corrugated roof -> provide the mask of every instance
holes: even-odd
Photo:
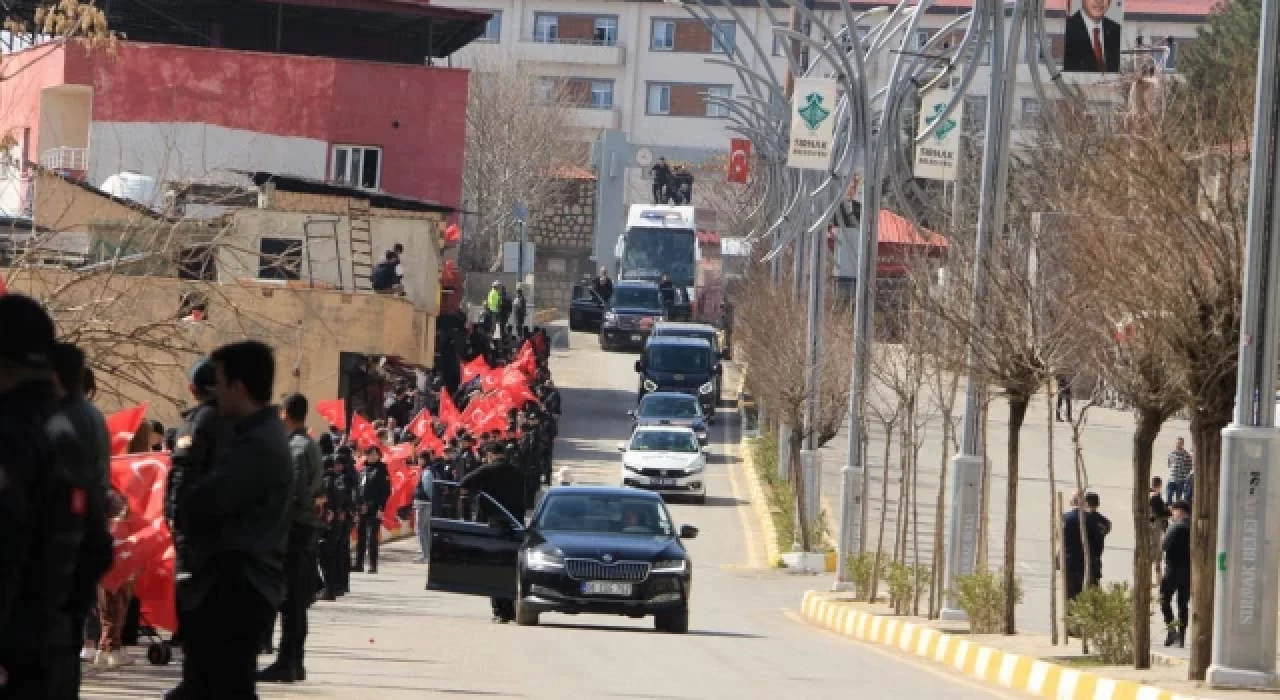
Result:
[[[561,165],[550,168],[550,176],[559,179],[586,180],[593,181],[597,179],[596,175],[589,169],[579,166],[565,165]]]
[[[913,222],[886,209],[881,209],[879,220],[879,243],[907,246],[922,246],[940,248],[946,248],[949,244],[944,237],[928,229],[916,226]]]

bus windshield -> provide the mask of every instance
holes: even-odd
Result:
[[[665,273],[669,274],[674,285],[682,287],[694,286],[696,239],[694,232],[689,230],[642,227],[633,227],[625,233],[625,246],[621,261],[621,279],[646,279],[657,280]]]

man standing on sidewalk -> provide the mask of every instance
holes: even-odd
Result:
[[[1166,503],[1172,503],[1189,499],[1189,486],[1190,476],[1193,469],[1193,460],[1191,454],[1185,450],[1184,437],[1177,437],[1175,448],[1168,456],[1169,479],[1166,488]]]
[[[315,543],[323,523],[316,510],[323,505],[323,475],[322,459],[318,445],[310,438],[305,425],[309,407],[307,399],[302,394],[294,393],[285,397],[283,404],[283,421],[289,432],[289,447],[293,468],[293,482],[288,540],[284,563],[286,588],[285,598],[280,608],[281,636],[277,661],[259,672],[258,681],[291,683],[305,680],[304,649],[307,632],[307,610],[314,597]]]
[[[370,446],[367,451],[364,469],[361,474],[360,491],[360,513],[358,524],[356,565],[354,570],[363,572],[366,552],[369,558],[368,573],[373,574],[377,573],[382,514],[391,491],[390,479],[387,466],[383,463],[381,449],[376,446]]]
[[[430,559],[432,505],[434,488],[433,459],[431,453],[423,452],[419,458],[420,472],[420,477],[415,489],[413,502],[415,517],[415,529],[419,540],[421,552],[420,562],[425,563]]]
[[[288,434],[277,410],[269,405],[273,387],[275,364],[271,349],[259,341],[244,341],[221,346],[210,355],[215,371],[214,395],[219,414],[230,424],[208,473],[186,487],[179,507],[188,524],[187,546],[193,566],[182,601],[186,628],[182,686],[188,698],[219,700],[256,698],[256,659],[261,633],[285,595],[284,563],[289,533],[289,511],[292,476]]]
[[[1190,507],[1186,502],[1180,501],[1172,504],[1173,521],[1163,535],[1162,546],[1165,562],[1164,574],[1160,584],[1161,609],[1167,630],[1164,646],[1169,647],[1176,642],[1180,648],[1184,646],[1187,624],[1191,582],[1190,553]],[[1178,615],[1175,621],[1171,602],[1177,595]]]

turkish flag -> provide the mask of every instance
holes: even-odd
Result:
[[[463,384],[467,384],[477,377],[483,377],[489,373],[490,369],[483,355],[478,355],[477,357],[463,365],[461,369],[461,379]]]
[[[743,184],[747,184],[750,173],[750,161],[752,144],[749,139],[733,138],[730,142],[730,153],[728,163],[727,181]]]
[[[344,399],[334,399],[330,400],[316,402],[316,411],[331,425],[335,427],[339,430],[346,430],[347,426],[345,403]]]
[[[381,445],[377,433],[373,425],[358,412],[352,416],[350,437],[362,451],[369,447]]]
[[[172,547],[172,538],[164,517],[165,488],[170,465],[169,456],[164,453],[143,453],[112,458],[110,475],[112,487],[123,496],[127,504],[127,510],[123,516],[112,521],[111,528],[114,542],[112,566],[104,576],[100,585],[109,590],[114,590],[149,567],[157,564]]]
[[[392,485],[391,494],[384,509],[382,525],[389,530],[394,530],[399,524],[398,511],[403,508],[412,504],[414,491],[416,487],[420,471],[416,468],[409,467],[404,460],[394,459],[388,461],[388,474]]]
[[[105,422],[111,442],[111,455],[115,456],[124,454],[147,413],[148,404],[144,403],[135,407],[117,412],[107,417]]]
[[[433,418],[429,410],[424,407],[410,422],[407,427],[408,431],[417,437],[421,438],[426,433],[430,432],[434,435]]]
[[[526,340],[517,354],[515,359],[507,366],[515,368],[519,371],[530,377],[536,374],[537,369],[536,350],[530,340]],[[541,342],[541,335],[535,338]]]
[[[418,452],[427,452],[434,456],[442,456],[445,446],[441,438],[436,435],[433,430],[428,430],[421,438],[417,446]]]
[[[445,230],[443,235],[444,243],[446,247],[454,245],[460,241],[461,233],[459,226],[456,224],[450,224]]]
[[[439,408],[440,418],[446,427],[444,436],[446,439],[452,437],[456,432],[461,416],[459,411],[450,396],[447,390],[442,390]]]
[[[176,552],[170,545],[157,563],[145,566],[135,580],[134,595],[138,598],[142,612],[150,623],[159,628],[173,632],[177,632],[176,595],[175,583]]]

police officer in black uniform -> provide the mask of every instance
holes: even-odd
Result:
[[[345,493],[345,497],[339,500],[345,504],[343,511],[335,511],[334,519],[338,524],[337,528],[341,533],[335,542],[337,558],[343,563],[336,569],[336,595],[341,596],[350,591],[350,573],[352,569],[351,544],[350,539],[358,509],[358,493],[359,475],[355,468],[354,454],[349,446],[344,445],[336,449],[337,470],[343,476],[337,483],[339,488]]]
[[[505,448],[499,443],[494,442],[487,445],[485,451],[486,464],[464,476],[460,484],[466,501],[475,504],[474,513],[476,522],[503,522],[507,517],[492,502],[496,502],[523,525],[526,508],[524,477],[515,466],[505,460]],[[494,621],[504,623],[514,618],[514,600],[491,598]],[[481,493],[487,494],[491,500],[481,497]]]

